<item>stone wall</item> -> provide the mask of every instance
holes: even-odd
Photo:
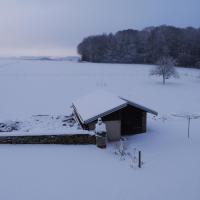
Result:
[[[96,144],[96,139],[94,135],[84,134],[78,134],[76,135],[52,135],[30,136],[0,136],[0,144]]]

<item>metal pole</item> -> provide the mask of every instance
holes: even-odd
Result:
[[[141,168],[142,167],[141,156],[141,151],[139,151],[139,158],[137,159],[139,159],[138,163],[138,167]]]
[[[191,119],[189,115],[188,122],[188,138],[190,138],[190,123]]]

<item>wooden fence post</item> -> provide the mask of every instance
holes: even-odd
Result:
[[[142,166],[141,155],[141,151],[139,151],[138,166],[140,169]]]

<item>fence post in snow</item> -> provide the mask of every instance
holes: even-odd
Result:
[[[137,152],[139,153],[138,162],[138,167],[141,168],[142,166],[141,155],[141,151]]]
[[[191,117],[189,115],[188,120],[188,139],[190,136],[190,125]]]

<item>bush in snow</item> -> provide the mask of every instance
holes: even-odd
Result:
[[[133,154],[129,152],[128,155],[130,159],[130,167],[133,168],[137,166],[138,165],[138,161],[137,150],[138,149],[134,148]]]
[[[124,141],[122,139],[115,145],[115,149],[114,153],[119,156],[121,160],[125,160],[125,158],[128,154],[127,153],[127,147]]]
[[[157,66],[153,69],[151,70],[150,75],[162,76],[163,82],[164,85],[166,81],[166,79],[168,79],[172,77],[177,78],[179,77],[178,73],[175,68],[175,64],[176,64],[175,60],[171,57],[169,57],[165,56],[165,57],[160,58],[156,63]]]
[[[103,88],[107,87],[107,83],[103,81],[100,81],[96,83],[96,86],[102,88]]]
[[[141,152],[142,151],[138,151],[136,147],[135,149],[134,147],[133,154],[129,152],[128,155],[130,159],[130,167],[133,168],[139,168],[137,167],[141,168],[144,163],[141,159]],[[140,156],[139,157],[139,152],[140,152]]]
[[[6,122],[0,123],[0,132],[10,132],[14,131],[19,130],[20,126],[20,124],[21,123],[12,121],[8,121]]]

